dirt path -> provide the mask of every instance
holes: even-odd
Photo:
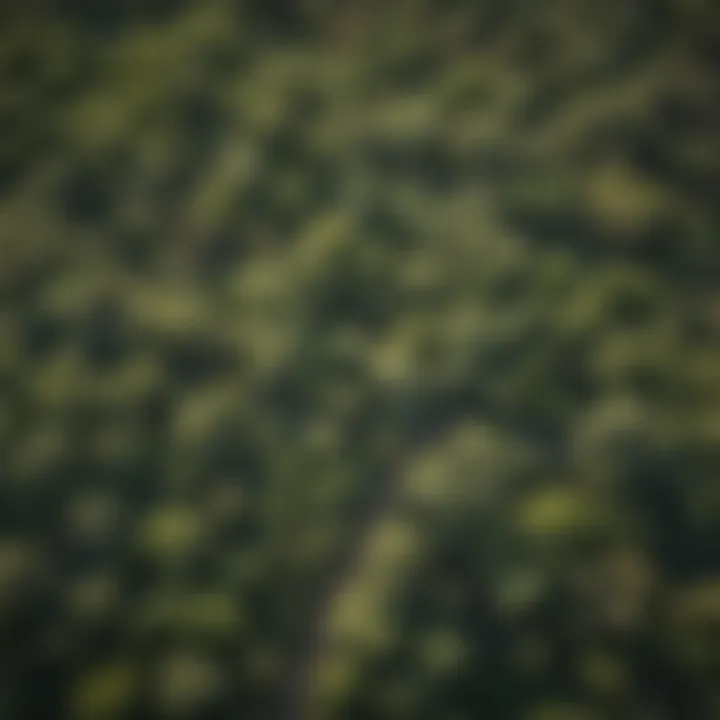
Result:
[[[308,712],[314,689],[315,672],[326,653],[328,642],[328,620],[335,600],[346,584],[352,581],[368,543],[376,527],[392,510],[399,494],[400,462],[395,461],[391,472],[389,472],[372,502],[358,522],[357,531],[340,559],[330,571],[309,624],[309,631],[297,656],[294,660],[283,695],[280,716],[281,720],[311,720]]]

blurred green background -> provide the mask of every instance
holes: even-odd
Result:
[[[394,0],[66,0],[7,0],[0,5],[0,718],[7,719],[361,720],[710,720],[720,715],[720,16],[715,0]]]

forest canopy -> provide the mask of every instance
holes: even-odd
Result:
[[[713,0],[372,1],[260,0],[29,0],[0,7],[0,713],[3,718],[262,720],[503,720],[703,720],[720,716],[720,214],[720,14]]]

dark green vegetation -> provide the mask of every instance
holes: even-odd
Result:
[[[720,105],[716,79],[720,60],[717,3],[610,0],[391,2],[178,2],[30,0],[0,14],[0,716],[9,720],[138,718],[404,720],[706,720],[720,713],[720,453]]]

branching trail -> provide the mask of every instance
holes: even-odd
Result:
[[[395,511],[401,501],[406,464],[417,453],[441,440],[468,413],[462,410],[463,391],[459,390],[454,394],[430,394],[422,398],[415,394],[411,397],[406,397],[395,407],[401,409],[396,421],[401,434],[397,447],[387,461],[386,470],[375,496],[358,521],[356,532],[338,562],[331,568],[308,623],[308,631],[299,652],[294,659],[282,692],[281,720],[314,720],[310,706],[313,696],[316,671],[328,651],[328,620],[336,598],[354,577],[375,529]],[[542,457],[546,466],[553,466],[564,462],[564,443],[562,434],[555,434],[547,428],[538,428],[503,416],[493,409],[491,404],[474,407],[472,415],[485,418],[511,437],[521,438],[538,458]]]

